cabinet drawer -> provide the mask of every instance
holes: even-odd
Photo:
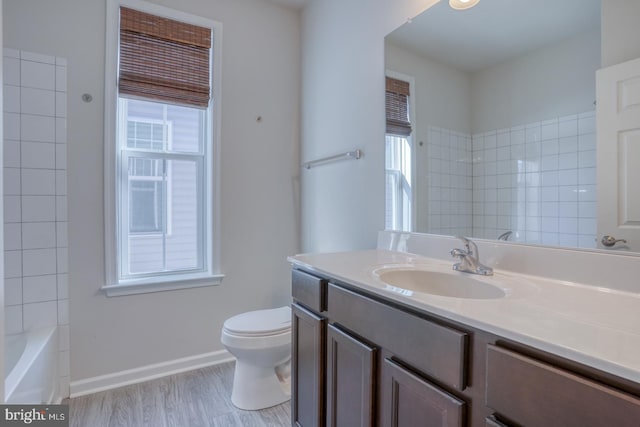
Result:
[[[506,418],[529,427],[547,427],[551,426],[574,427],[637,427],[640,419],[640,398],[625,393],[553,366],[503,348],[489,345],[487,352],[486,405],[490,407]]]
[[[383,347],[392,351],[395,356],[424,373],[458,390],[463,390],[466,386],[468,334],[448,327],[443,326],[384,304],[329,283],[327,307],[331,320]]]
[[[317,277],[302,271],[293,269],[292,272],[292,295],[293,299],[300,303],[317,312],[321,312],[326,310],[326,288],[327,284],[326,280]]]

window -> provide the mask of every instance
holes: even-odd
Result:
[[[405,231],[411,231],[411,198],[412,194],[411,179],[411,150],[408,137],[387,134],[385,140],[386,192],[386,229],[390,230]]]
[[[412,173],[411,169],[412,161],[411,135],[412,129],[409,113],[409,96],[410,83],[387,76],[386,81],[385,105],[386,109],[385,167],[386,175],[385,228],[389,230],[410,231],[412,218]]]
[[[219,273],[218,198],[219,166],[218,133],[214,126],[219,116],[219,105],[215,102],[220,83],[212,79],[219,74],[219,48],[215,42],[220,30],[219,25],[210,21],[140,1],[123,1],[109,0],[109,10],[112,27],[107,47],[108,58],[113,65],[109,70],[117,83],[107,93],[107,136],[105,173],[107,214],[106,229],[108,275],[105,290],[109,296],[206,285],[218,283],[223,276]]]
[[[165,203],[164,188],[165,188],[163,163],[153,159],[130,159],[128,179],[129,189],[129,222],[128,233],[130,237],[136,233],[161,233],[165,231],[163,213],[169,210],[172,205]]]

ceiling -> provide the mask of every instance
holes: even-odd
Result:
[[[482,0],[474,8],[463,11],[456,11],[450,8],[447,0],[442,0],[389,35],[386,39],[393,43],[463,71],[477,71],[565,38],[590,30],[598,29],[600,25],[600,0]]]

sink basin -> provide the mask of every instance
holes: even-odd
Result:
[[[405,268],[383,268],[373,272],[379,279],[386,284],[391,286],[390,290],[409,296],[414,292],[418,292],[447,297],[473,299],[498,299],[505,296],[505,292],[498,287],[476,279],[471,276],[458,273],[448,273],[425,270]]]

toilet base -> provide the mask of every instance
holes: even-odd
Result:
[[[245,410],[257,410],[266,408],[280,404],[290,400],[291,395],[290,390],[289,365],[290,361],[277,367],[265,367],[248,364],[236,359],[236,361],[231,401],[237,408]]]

